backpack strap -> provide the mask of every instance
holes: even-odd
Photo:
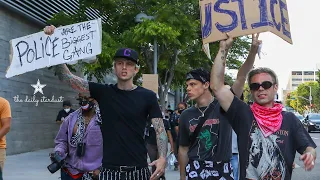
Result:
[[[207,118],[206,114],[204,117],[200,117],[199,120],[199,122],[197,126],[190,139],[190,147],[194,144],[200,132],[203,125],[207,119]],[[218,102],[219,101],[215,101],[211,103],[210,102],[209,106],[213,105],[213,108],[214,110],[216,106]]]

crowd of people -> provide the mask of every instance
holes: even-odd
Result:
[[[188,72],[185,80],[188,97],[196,105],[188,107],[187,102],[180,102],[176,109],[167,109],[161,112],[156,93],[134,84],[133,79],[139,71],[140,65],[138,54],[135,50],[128,48],[118,49],[114,55],[113,69],[117,79],[117,84],[101,84],[88,81],[72,74],[65,64],[55,66],[55,71],[60,80],[70,85],[78,94],[79,109],[73,110],[70,101],[63,101],[63,108],[58,114],[56,121],[61,126],[55,140],[55,149],[50,155],[52,162],[47,169],[52,173],[60,171],[62,180],[88,180],[92,179],[107,180],[147,180],[166,179],[165,172],[167,161],[168,144],[170,144],[170,154],[174,154],[177,160],[173,169],[180,172],[180,180],[202,179],[251,180],[269,179],[286,180],[291,179],[295,155],[298,152],[306,170],[311,170],[315,167],[316,153],[316,145],[293,113],[283,111],[282,104],[275,102],[274,98],[278,88],[278,82],[276,74],[270,68],[253,68],[254,61],[260,44],[259,35],[252,35],[251,49],[246,60],[239,70],[235,81],[231,86],[224,81],[225,68],[228,52],[234,42],[232,37],[221,41],[211,72],[203,68],[194,69]],[[5,135],[10,129],[11,112],[9,102],[0,97],[0,171],[4,165],[6,144]],[[243,88],[247,80],[253,100],[253,104],[248,104],[243,101]],[[55,26],[47,26],[44,30],[46,34],[50,35],[54,33]]]

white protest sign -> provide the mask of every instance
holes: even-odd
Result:
[[[53,34],[49,36],[42,32],[37,33],[14,39],[10,41],[11,50],[10,59],[11,63],[7,70],[6,78],[8,78],[38,69],[65,63],[69,63],[77,61],[77,60],[91,58],[101,53],[102,30],[101,23],[101,18],[96,20],[83,22],[56,28]]]

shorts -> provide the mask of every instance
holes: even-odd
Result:
[[[233,171],[232,166],[230,162],[219,162],[207,161],[189,160],[189,162],[186,167],[186,179],[189,180],[233,180]]]

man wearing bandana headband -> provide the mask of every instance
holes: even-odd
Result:
[[[58,154],[65,159],[65,163],[61,170],[61,180],[70,180],[74,179],[79,180],[89,180],[93,178],[98,178],[100,171],[101,164],[102,160],[102,136],[100,128],[101,119],[98,106],[96,104],[94,99],[80,92],[78,100],[81,107],[75,111],[65,118],[55,139],[56,147],[55,145],[54,152]],[[84,146],[84,150],[78,149]]]
[[[220,48],[214,62],[211,75],[213,81],[210,85],[223,110],[222,114],[230,123],[238,137],[238,146],[240,161],[240,180],[258,180],[262,179],[283,180],[290,180],[292,175],[292,166],[297,152],[301,154],[300,159],[303,161],[305,170],[309,171],[314,168],[316,157],[316,145],[297,117],[291,112],[282,111],[283,105],[273,101],[278,89],[278,80],[276,74],[270,68],[258,68],[250,71],[247,80],[254,102],[252,105],[248,105],[242,101],[237,97],[223,84],[226,60],[225,55],[234,40],[230,36],[228,39],[220,42]]]
[[[232,129],[229,123],[222,116],[220,112],[220,106],[217,100],[213,96],[210,87],[210,72],[202,68],[198,68],[187,73],[186,78],[187,91],[189,99],[194,101],[196,105],[186,110],[181,114],[180,119],[179,133],[180,139],[179,155],[180,173],[180,180],[191,179],[206,179],[210,180],[221,179],[234,180],[233,169],[230,160],[232,156],[231,144],[232,142]],[[242,95],[246,74],[252,69],[255,58],[260,42],[255,38],[252,43],[251,49],[247,59],[238,72],[237,78],[232,87],[233,92],[239,97]],[[203,126],[199,129],[198,134],[193,132],[195,132],[200,121],[204,122]]]

